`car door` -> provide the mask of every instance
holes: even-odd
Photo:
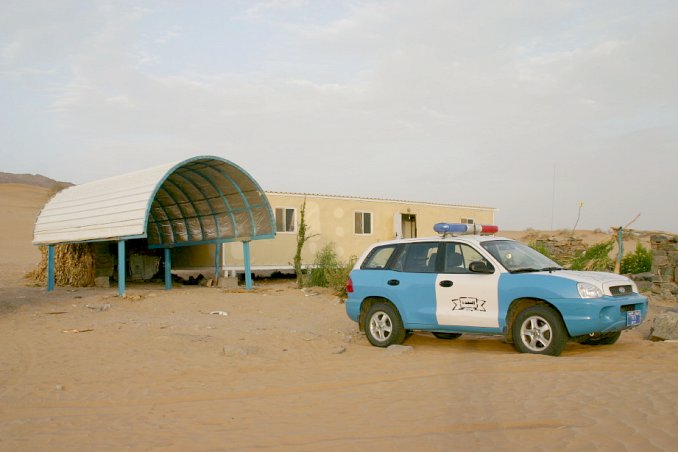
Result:
[[[421,328],[436,325],[436,293],[435,289],[436,277],[436,267],[439,242],[415,242],[403,244],[400,253],[392,266],[386,283],[390,286],[391,298],[395,303],[407,328]]]
[[[442,326],[455,326],[485,328],[499,328],[498,307],[498,284],[500,272],[493,268],[489,261],[477,250],[468,244],[457,242],[447,242],[441,248],[442,261],[439,266],[441,271],[436,277],[435,285],[436,315],[437,323]],[[484,262],[491,273],[471,272],[470,263],[479,261]]]

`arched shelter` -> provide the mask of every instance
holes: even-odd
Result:
[[[125,294],[125,240],[147,238],[149,248],[164,248],[166,289],[171,288],[171,272],[170,249],[174,247],[208,244],[216,244],[215,274],[219,274],[219,259],[222,242],[242,241],[244,250],[246,286],[251,289],[249,244],[251,240],[274,238],[276,232],[275,219],[267,197],[256,181],[244,170],[230,161],[214,156],[201,156],[71,187],[56,194],[43,208],[36,221],[33,244],[48,246],[48,290],[54,290],[54,245],[59,244],[106,241],[118,241],[118,274],[119,294]]]

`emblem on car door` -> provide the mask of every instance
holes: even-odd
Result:
[[[457,310],[476,311],[485,312],[486,310],[484,306],[486,302],[485,300],[481,300],[477,298],[471,297],[462,297],[455,299],[451,300],[453,306],[451,310]]]

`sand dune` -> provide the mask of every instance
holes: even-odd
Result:
[[[130,285],[127,298],[117,298],[115,289],[59,288],[49,295],[43,288],[27,287],[21,276],[40,256],[30,243],[33,219],[48,194],[41,189],[0,186],[0,238],[0,450],[385,450],[396,448],[403,450],[674,450],[678,442],[676,400],[678,392],[678,343],[646,341],[650,323],[624,333],[617,345],[596,347],[569,344],[559,358],[519,354],[500,338],[464,335],[457,341],[441,341],[428,334],[415,334],[407,340],[409,352],[373,348],[346,316],[341,301],[326,290],[302,292],[288,282],[258,283],[252,292],[180,286],[169,292],[156,285]],[[665,308],[656,301],[651,307],[653,316]]]

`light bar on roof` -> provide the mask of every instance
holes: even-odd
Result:
[[[465,223],[436,223],[433,228],[435,232],[445,235],[450,234],[493,234],[498,232],[498,226],[494,225],[464,224]]]

